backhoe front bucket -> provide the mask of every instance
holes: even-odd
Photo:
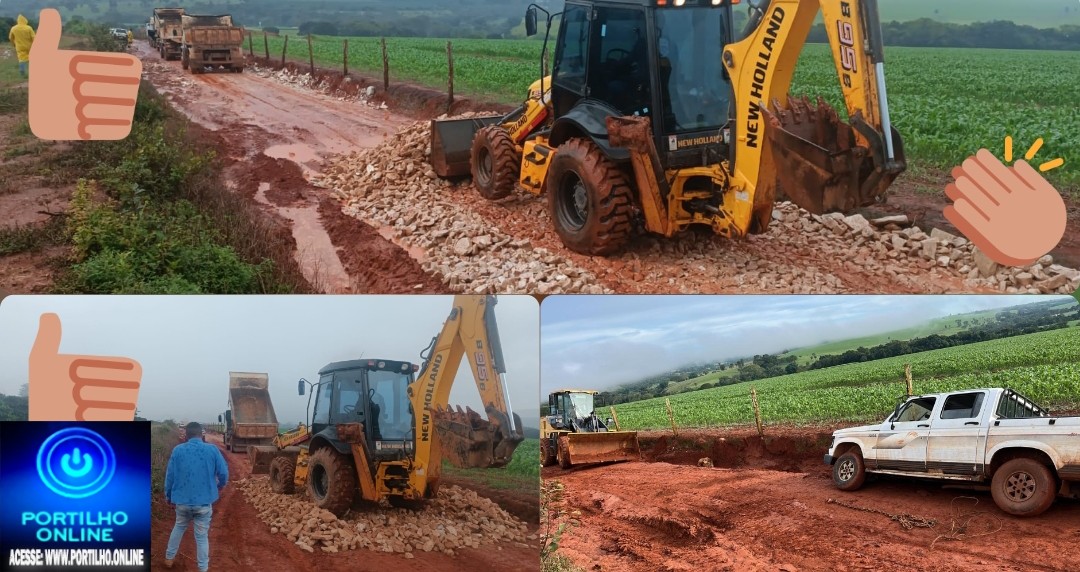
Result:
[[[248,453],[252,468],[251,474],[268,474],[270,465],[273,459],[278,454],[278,449],[273,446],[249,446]]]
[[[430,161],[436,174],[441,177],[450,177],[465,176],[470,174],[470,159],[472,143],[476,133],[481,128],[500,120],[501,116],[487,116],[461,119],[434,119],[431,123],[431,140]]]
[[[640,449],[637,432],[627,431],[616,431],[614,432],[589,432],[569,433],[565,435],[568,443],[569,462],[573,465],[591,463],[622,461],[640,461]]]
[[[502,467],[509,463],[516,448],[524,438],[520,417],[514,413],[515,431],[509,435],[505,434],[509,427],[502,415],[489,411],[489,416],[497,417],[498,423],[489,422],[468,407],[463,411],[457,406],[457,410],[437,408],[432,412],[443,455],[457,468],[485,468]]]
[[[765,165],[772,163],[776,174],[763,173],[758,191],[766,196],[774,196],[776,201],[789,200],[813,214],[821,215],[830,212],[847,212],[884,201],[889,186],[906,167],[902,141],[898,131],[891,129],[895,157],[890,161],[886,156],[886,146],[881,133],[866,123],[860,113],[852,117],[850,124],[842,122],[834,109],[819,98],[816,105],[805,98],[789,98],[788,108],[782,108],[777,100],[773,100],[773,109],[761,109],[765,118]],[[868,142],[869,146],[860,146],[856,131]]]

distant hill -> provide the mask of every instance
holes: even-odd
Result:
[[[998,20],[1008,20],[1023,25],[1028,25],[1040,28],[1054,28],[1065,25],[1080,25],[1080,2],[1073,0],[1030,0],[1023,2],[1009,0],[879,0],[883,20],[911,21],[921,18],[929,18],[943,22],[965,24]]]

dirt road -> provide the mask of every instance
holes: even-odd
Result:
[[[1080,504],[1062,499],[1043,516],[1018,520],[998,510],[987,492],[947,489],[936,483],[890,479],[880,479],[851,494],[836,490],[815,446],[822,434],[786,434],[763,445],[756,435],[719,433],[697,432],[677,441],[656,441],[646,448],[645,459],[665,459],[675,462],[635,462],[570,470],[544,469],[544,480],[557,479],[565,485],[565,511],[580,510],[580,517],[566,514],[561,521],[578,520],[560,544],[560,550],[586,570],[653,571],[713,570],[748,571],[872,570],[881,571],[1074,571],[1080,558]],[[720,462],[726,458],[735,468],[695,467],[697,459],[712,454]],[[915,526],[929,520],[936,521],[932,528]]]
[[[290,88],[273,79],[252,72],[251,68],[241,74],[213,73],[193,75],[181,69],[179,61],[164,61],[143,42],[136,42],[136,54],[144,60],[144,76],[184,115],[216,136],[210,143],[227,162],[226,179],[239,190],[264,207],[266,212],[289,226],[297,245],[296,257],[307,279],[320,290],[330,293],[429,293],[445,291],[445,287],[425,274],[407,252],[384,239],[377,229],[350,220],[351,225],[342,225],[340,209],[325,208],[326,192],[308,185],[307,179],[317,173],[321,158],[374,145],[403,125],[406,119],[377,107],[301,89]]]
[[[236,485],[222,489],[220,500],[215,504],[210,533],[211,569],[224,571],[337,572],[356,572],[392,570],[407,572],[470,572],[493,569],[537,569],[540,555],[537,549],[511,546],[482,546],[478,549],[462,548],[452,557],[437,553],[417,552],[411,560],[399,555],[366,550],[355,550],[338,553],[306,552],[280,534],[272,534]],[[165,550],[173,524],[174,512],[165,509],[165,516],[152,521],[152,569],[163,569]],[[220,448],[228,463],[231,481],[250,475],[250,463],[246,456],[225,451],[219,434],[210,434],[209,440]],[[181,544],[174,571],[182,572],[198,571],[192,534],[189,530]]]

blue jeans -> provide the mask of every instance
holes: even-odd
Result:
[[[19,62],[18,66],[19,68],[19,72],[22,77],[27,77],[28,73],[28,62]]]
[[[209,546],[208,535],[212,513],[212,505],[178,505],[176,507],[176,521],[168,542],[166,554],[166,559],[171,560],[176,556],[183,536],[189,525],[193,522],[193,529],[196,546],[198,567],[200,571],[207,571],[209,562]]]

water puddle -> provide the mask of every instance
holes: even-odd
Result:
[[[292,234],[297,245],[296,259],[305,277],[310,283],[319,285],[324,293],[347,293],[351,291],[351,281],[328,234],[319,221],[317,206],[311,202],[299,207],[281,207],[273,204],[266,198],[266,193],[270,188],[270,184],[262,182],[255,196],[256,201],[271,208],[292,222]]]

